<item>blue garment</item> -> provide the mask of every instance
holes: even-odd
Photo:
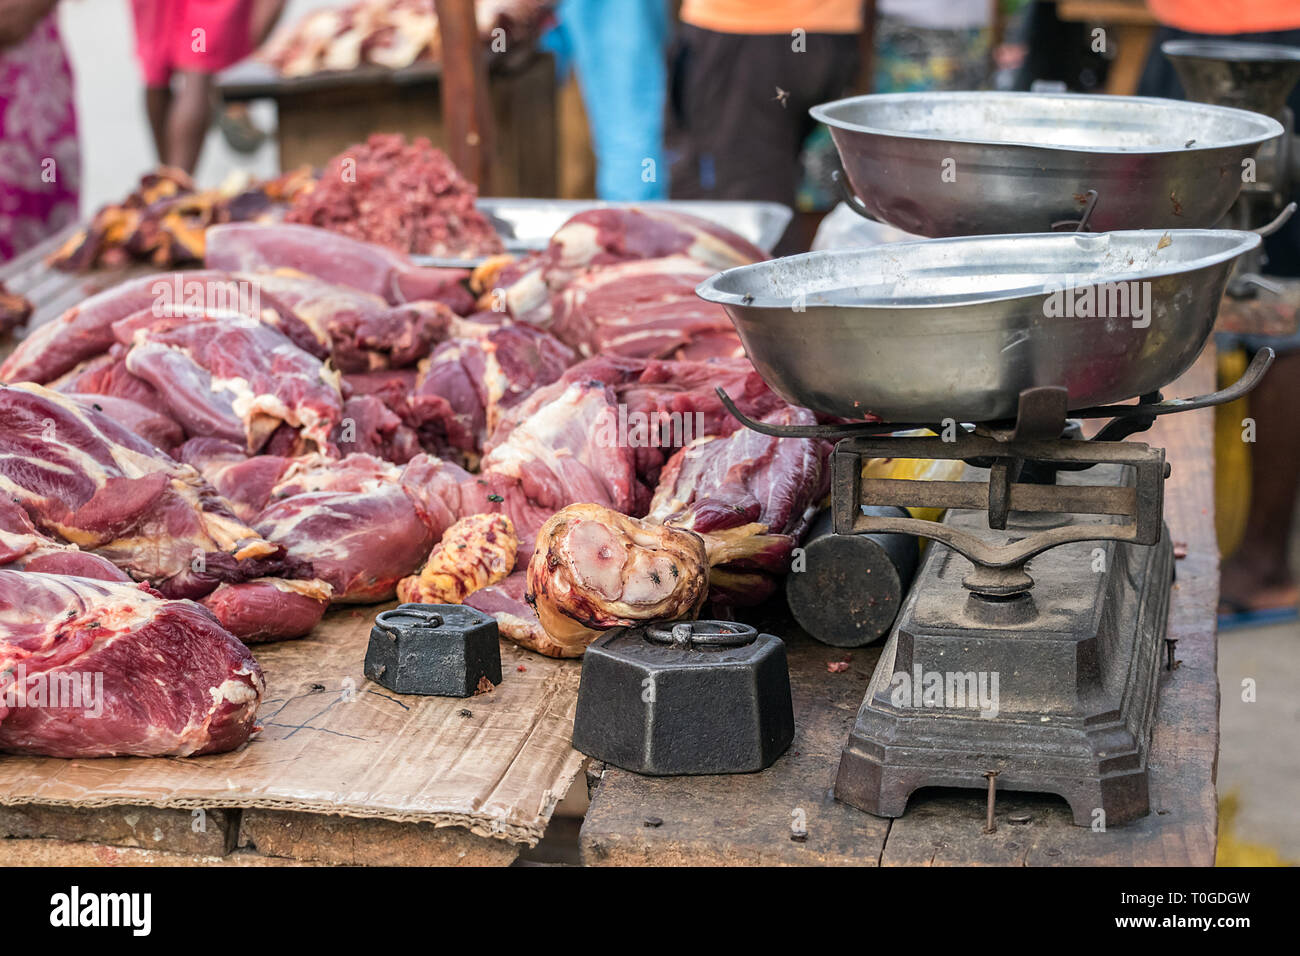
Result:
[[[556,10],[557,24],[543,39],[543,46],[554,53],[562,77],[571,65],[576,70],[589,123],[597,166],[597,196],[602,199],[627,202],[668,198],[668,167],[664,155],[664,113],[667,79],[666,50],[669,34],[669,20],[666,0],[561,0]]]

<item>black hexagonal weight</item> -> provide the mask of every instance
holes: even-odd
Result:
[[[785,645],[777,636],[757,633],[751,626],[721,621],[699,621],[612,630],[588,647],[584,656],[573,736],[575,749],[628,771],[649,775],[713,774],[751,772],[770,766],[787,748],[793,739],[794,725]]]
[[[366,677],[397,693],[436,696],[467,697],[474,694],[483,676],[495,685],[502,681],[498,628],[494,618],[468,606],[407,603],[379,614],[372,629],[364,665]]]

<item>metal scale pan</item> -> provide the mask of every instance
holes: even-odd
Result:
[[[1015,235],[922,240],[855,250],[811,253],[734,268],[708,279],[696,289],[701,298],[724,305],[761,377],[787,401],[824,413],[855,419],[874,415],[887,422],[986,422],[1014,418],[1022,390],[1045,386],[1065,387],[1070,411],[1154,393],[1189,368],[1208,340],[1234,260],[1262,242],[1255,232],[1219,230],[1141,230],[1125,232]],[[1118,314],[1080,316],[1078,305],[1088,286],[1094,286],[1092,311]]]
[[[1096,197],[1089,227],[1096,231],[1212,227],[1225,215],[1242,186],[1242,163],[1284,130],[1277,121],[1250,111],[1154,98],[999,92],[937,92],[862,95],[817,106],[810,113],[830,128],[859,212],[915,234],[932,237],[1048,231],[1089,211],[1090,190]]]

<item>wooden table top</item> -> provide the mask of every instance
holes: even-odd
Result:
[[[1215,777],[1219,739],[1216,625],[1218,558],[1214,526],[1212,409],[1164,417],[1138,440],[1165,447],[1173,472],[1166,484],[1166,517],[1180,558],[1171,602],[1169,636],[1177,639],[1178,668],[1160,673],[1156,723],[1149,755],[1152,812],[1140,821],[1099,832],[1074,826],[1064,800],[1037,794],[998,793],[996,833],[984,835],[986,795],[978,790],[924,790],[914,796],[902,818],[877,818],[833,800],[832,789],[841,753],[882,647],[852,649],[848,670],[832,673],[825,665],[846,659],[846,652],[799,634],[787,637],[796,729],[791,749],[769,769],[756,774],[667,778],[642,777],[610,767],[604,770],[581,832],[582,859],[587,865],[1054,865],[1213,865],[1216,846],[1217,808]],[[1212,346],[1189,372],[1165,391],[1170,397],[1214,391],[1214,355]],[[802,809],[808,837],[799,843],[791,839],[792,814]],[[1029,816],[1028,823],[1010,824],[1011,816]]]

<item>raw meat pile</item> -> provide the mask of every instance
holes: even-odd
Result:
[[[399,69],[420,61],[438,61],[441,57],[441,43],[434,0],[361,0],[347,5],[312,12],[274,36],[259,54],[285,76],[303,76],[324,71],[352,70],[364,64]],[[523,42],[542,25],[552,4],[549,0],[479,0],[475,5],[479,32],[486,42],[493,39],[493,30],[502,29],[510,46]]]
[[[481,284],[492,273],[420,268],[388,249],[301,224],[227,224],[209,230],[206,270],[133,279],[87,300],[29,335],[0,367],[0,510],[0,618],[58,604],[69,610],[12,627],[0,653],[44,669],[94,663],[105,675],[105,706],[134,694],[131,668],[97,664],[137,658],[161,694],[100,731],[63,716],[0,720],[0,748],[37,753],[202,753],[239,745],[251,729],[261,679],[240,644],[300,637],[334,604],[404,600],[465,603],[495,615],[505,636],[548,655],[579,656],[598,629],[642,615],[693,616],[705,600],[741,606],[769,595],[829,483],[824,442],[770,438],[739,428],[713,392],[722,385],[747,415],[785,423],[813,421],[770,391],[741,353],[724,315],[719,322],[676,277],[751,261],[762,254],[738,237],[690,217],[626,209],[585,212],[561,228],[547,250],[509,267],[511,288]],[[612,304],[563,321],[579,290],[597,288]],[[192,673],[155,648],[169,641],[199,664]]]
[[[408,145],[401,134],[376,134],[331,159],[314,188],[299,193],[286,213],[286,221],[326,228],[357,239],[376,243],[400,252],[465,257],[501,253],[503,246],[492,225],[476,206],[477,188],[462,176],[444,152],[433,148],[427,138],[416,138]]]

